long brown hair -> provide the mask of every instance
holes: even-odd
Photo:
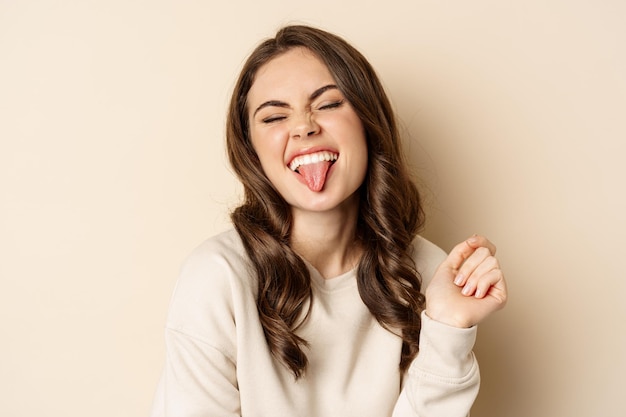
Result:
[[[340,90],[356,111],[365,129],[368,149],[368,170],[360,191],[357,237],[364,249],[357,271],[358,289],[363,302],[381,325],[403,338],[403,344],[399,368],[404,372],[417,353],[421,326],[420,314],[424,306],[420,277],[410,256],[410,245],[424,221],[419,194],[409,175],[400,146],[400,140],[392,107],[374,70],[362,54],[340,37],[322,30],[300,25],[283,27],[274,37],[260,44],[245,62],[233,92],[227,119],[227,150],[230,162],[244,187],[244,202],[230,214],[255,270],[258,282],[257,307],[268,345],[273,355],[293,372],[296,378],[301,376],[307,365],[307,359],[303,349],[308,343],[295,333],[308,315],[312,295],[309,272],[303,261],[290,247],[291,209],[266,177],[250,140],[247,101],[247,97],[259,67],[296,46],[307,48],[326,64]]]

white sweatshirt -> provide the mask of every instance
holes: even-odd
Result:
[[[165,331],[166,351],[165,366],[154,402],[152,417],[387,417],[456,417],[467,416],[478,391],[480,373],[472,351],[477,329],[458,329],[433,321],[423,312],[420,351],[403,379],[398,367],[402,343],[400,338],[380,326],[360,299],[356,282],[356,269],[331,279],[325,279],[308,264],[312,280],[313,304],[310,316],[297,333],[310,343],[306,352],[309,362],[304,376],[298,380],[270,354],[256,308],[256,281],[237,231],[229,230],[206,241],[193,252],[184,265],[172,298]],[[414,259],[423,279],[423,289],[445,256],[444,251],[419,236],[414,243]]]

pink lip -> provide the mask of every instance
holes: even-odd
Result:
[[[287,167],[290,165],[294,158],[304,155],[311,154],[324,151],[334,153],[339,155],[339,152],[336,150],[331,148],[320,146],[316,146],[318,147],[313,147],[299,150],[290,154],[287,159]]]

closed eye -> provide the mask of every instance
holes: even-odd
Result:
[[[274,123],[275,122],[286,119],[286,116],[282,116],[270,116],[262,119],[262,122],[266,124]]]
[[[338,101],[332,102],[321,106],[317,109],[321,110],[325,110],[337,108],[343,105],[344,104],[344,100],[340,100]]]

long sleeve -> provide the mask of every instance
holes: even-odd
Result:
[[[165,331],[166,354],[164,367],[153,405],[151,417],[237,417],[241,415],[240,397],[238,388],[236,358],[237,346],[232,284],[233,273],[229,261],[210,245],[206,245],[189,256],[183,267],[171,300]]]
[[[378,417],[390,415],[398,399],[400,376],[398,367],[402,344],[401,338],[381,326],[361,301],[356,278],[356,269],[326,281],[315,269],[310,269],[313,290],[312,307],[308,320],[297,330],[309,343],[307,354],[309,366],[304,376],[296,381],[288,369],[274,359],[267,344],[256,306],[256,283],[242,244],[235,231],[231,230],[208,240],[195,250],[184,265],[171,301],[165,332],[166,350],[165,366],[154,402],[152,417],[256,417],[279,416],[338,417]],[[455,329],[433,321],[423,315],[420,352],[405,375],[402,397],[406,406],[400,415],[394,411],[394,417],[458,417],[467,415],[478,389],[478,371],[471,351],[476,329]],[[416,264],[426,284],[446,253],[422,238],[416,241]]]
[[[408,370],[407,379],[399,403],[406,401],[405,405],[399,404],[393,417],[463,417],[468,416],[479,390],[480,376],[477,362],[472,351],[477,332],[476,327],[465,329],[454,328],[430,319],[426,314],[422,312],[422,328],[420,342],[420,351]]]
[[[215,348],[195,338],[171,329],[166,329],[166,361],[153,408],[152,417],[240,417],[239,393],[237,387],[235,363],[224,354]]]

